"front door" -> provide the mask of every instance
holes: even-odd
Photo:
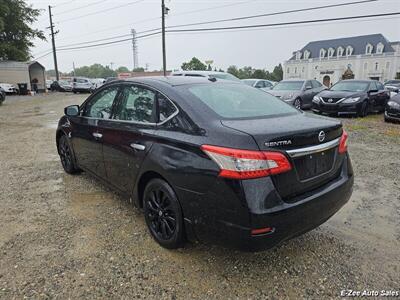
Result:
[[[122,88],[115,114],[112,121],[103,121],[101,126],[103,130],[103,152],[106,171],[108,179],[112,184],[123,192],[127,193],[131,193],[138,173],[145,157],[151,148],[153,141],[152,137],[155,130],[156,116],[155,101],[157,92],[142,86],[127,83]]]
[[[111,118],[114,100],[117,96],[118,90],[118,86],[113,86],[102,90],[92,96],[84,106],[81,111],[81,116],[75,118],[71,118],[72,124],[72,143],[78,165],[100,177],[106,178],[102,150],[102,137],[103,133],[99,127],[100,121]]]

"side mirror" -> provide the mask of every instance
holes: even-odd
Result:
[[[65,115],[70,116],[78,116],[79,114],[79,105],[73,105],[69,106],[65,108],[64,107],[64,111]]]
[[[376,93],[379,91],[375,89],[372,90],[369,90],[368,93]]]
[[[307,86],[306,85],[305,90],[309,90],[312,89],[312,86]]]

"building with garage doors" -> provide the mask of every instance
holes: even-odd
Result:
[[[0,83],[8,83],[16,85],[16,86],[20,83],[26,83],[28,90],[33,90],[32,85],[33,82],[36,82],[39,91],[43,91],[46,89],[46,85],[45,68],[39,63],[35,61],[29,62],[5,61],[0,61]]]
[[[372,79],[384,82],[391,79],[400,78],[400,41],[394,42],[390,42],[381,34],[373,34],[371,35],[359,36],[310,42],[301,49],[294,52],[291,58],[284,63],[283,74],[284,79],[296,78],[307,79],[316,79],[323,83],[328,87],[340,80],[345,78],[364,79]]]

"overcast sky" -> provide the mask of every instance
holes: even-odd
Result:
[[[181,64],[195,56],[202,60],[213,60],[216,67],[226,69],[229,65],[249,66],[271,70],[274,66],[287,60],[295,50],[302,48],[308,41],[381,33],[390,41],[400,41],[400,16],[395,17],[319,24],[218,32],[192,33],[167,33],[167,69],[179,69]],[[47,0],[26,0],[36,8],[43,9],[42,14],[34,26],[44,30],[49,35],[48,6],[53,5],[53,20],[59,33],[56,38],[56,47],[128,34],[132,28],[139,32],[160,27],[161,21],[160,0],[144,0],[119,8],[114,7],[136,2],[132,0]],[[268,0],[166,0],[166,5],[171,9],[166,21],[167,26],[231,18],[339,3],[352,2],[356,0],[309,1],[291,0],[272,1]],[[376,2],[305,12],[205,25],[196,25],[191,27],[239,26],[243,25],[275,23],[379,13],[400,12],[400,0],[380,0]],[[131,41],[122,43],[94,48],[58,52],[58,64],[61,71],[72,71],[73,61],[76,67],[98,63],[105,65],[112,63],[114,69],[119,66],[133,67],[132,50]],[[139,65],[143,67],[148,64],[149,70],[162,69],[161,36],[157,35],[138,40]],[[37,57],[44,55],[52,49],[50,36],[47,42],[37,41],[31,53]],[[54,69],[52,54],[38,59],[47,69]],[[87,14],[93,15],[78,18]]]

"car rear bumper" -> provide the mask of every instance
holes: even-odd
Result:
[[[282,242],[307,232],[322,224],[338,211],[351,197],[353,185],[353,173],[350,160],[347,158],[344,162],[339,176],[321,187],[298,196],[294,199],[279,202],[267,209],[260,210],[261,213],[249,212],[249,220],[247,225],[243,225],[243,220],[239,218],[237,220],[242,222],[242,224],[229,220],[228,216],[220,212],[216,215],[217,221],[206,224],[199,222],[193,222],[194,231],[201,241],[206,241],[247,251],[258,251],[271,248]],[[271,232],[258,235],[252,235],[252,229],[272,228]],[[203,233],[201,237],[197,234],[200,230]],[[213,199],[217,202],[219,199]]]

